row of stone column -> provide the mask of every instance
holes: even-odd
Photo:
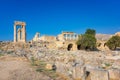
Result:
[[[67,40],[77,40],[78,39],[78,35],[76,34],[64,34],[64,39]]]

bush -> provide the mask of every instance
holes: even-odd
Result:
[[[7,54],[13,54],[15,52],[13,51],[8,51]]]
[[[90,35],[95,36],[96,32],[94,29],[87,29],[85,33],[85,34],[89,34]]]
[[[108,49],[115,50],[116,50],[117,47],[120,47],[120,36],[119,36],[115,35],[117,36],[112,36],[106,43],[106,45],[110,48]]]
[[[76,42],[78,46],[79,44],[81,48],[81,49],[88,50],[95,50],[96,48],[96,41],[95,34],[95,30],[89,29],[85,32],[86,33],[80,36],[79,37],[78,41]]]

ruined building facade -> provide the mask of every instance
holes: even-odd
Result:
[[[14,24],[14,43],[19,42],[24,42],[25,44],[26,40],[26,23],[24,22],[19,21],[15,21]],[[19,28],[18,29],[18,27],[19,27]]]
[[[38,43],[40,43],[40,45],[44,46],[50,49],[61,49],[71,51],[76,50],[80,50],[80,45],[77,45],[76,42],[78,39],[78,34],[77,34],[73,32],[63,32],[60,34],[56,36],[47,36],[49,35],[40,36],[40,34],[41,33],[37,32],[32,40],[32,42],[35,42],[39,45]],[[24,22],[19,21],[15,21],[14,24],[14,43],[19,43],[23,42],[21,43],[26,43],[26,23]],[[107,40],[113,36],[113,35],[111,35],[107,36],[109,35],[98,34],[100,35],[96,34],[97,44],[98,44],[97,48],[100,50],[109,50],[109,48],[105,45]],[[114,34],[120,36],[120,32],[116,32],[118,33]],[[41,43],[42,41],[42,45]]]
[[[41,33],[37,32],[34,37],[33,40],[34,41],[38,41],[40,36],[40,34]]]
[[[56,36],[48,36],[46,35],[38,37],[37,35],[39,34],[37,32],[33,39],[32,41],[35,42],[39,41],[37,42],[41,41],[45,42],[45,46],[50,49],[63,49],[67,50],[65,49],[70,50],[77,50],[77,47],[76,42],[78,39],[78,35],[76,33],[72,32],[62,32],[62,33]]]

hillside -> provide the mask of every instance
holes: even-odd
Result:
[[[96,39],[102,41],[106,41],[112,36],[114,35],[108,34],[96,34]]]

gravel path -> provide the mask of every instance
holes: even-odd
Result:
[[[7,56],[4,56],[0,57],[0,80],[51,80],[49,77],[44,75],[37,72],[30,66],[29,62],[27,62],[27,60],[23,58],[17,57],[18,58],[14,57]]]

